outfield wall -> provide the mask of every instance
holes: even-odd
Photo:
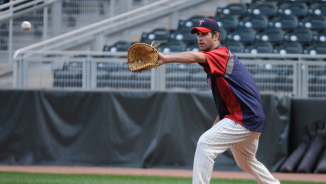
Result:
[[[122,91],[73,91],[39,90],[0,90],[0,164],[25,165],[59,165],[124,167],[147,168],[169,168],[192,169],[193,159],[197,141],[200,135],[211,126],[217,115],[216,110],[211,93],[184,92]],[[279,96],[268,94],[261,94],[267,117],[266,131],[261,135],[257,157],[270,171],[276,171],[288,155],[291,98],[284,96]],[[241,170],[237,167],[230,150],[215,159],[214,170]]]

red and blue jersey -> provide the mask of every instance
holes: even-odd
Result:
[[[208,84],[210,84],[214,99],[220,119],[227,118],[231,119],[252,131],[259,132],[263,132],[265,126],[266,116],[258,89],[255,83],[252,75],[239,60],[234,54],[232,54],[228,48],[220,45],[213,50],[208,52],[201,52],[205,54],[208,64],[200,64],[206,70]]]

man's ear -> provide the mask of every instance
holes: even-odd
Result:
[[[220,36],[220,33],[218,31],[214,36],[214,41],[218,41]]]

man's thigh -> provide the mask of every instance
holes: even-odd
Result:
[[[221,146],[226,147],[228,148],[233,146],[240,142],[241,142],[247,139],[251,136],[253,132],[247,129],[241,125],[230,119],[226,118],[224,118],[208,130],[200,137],[200,141],[202,141],[212,146]]]

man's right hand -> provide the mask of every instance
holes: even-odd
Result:
[[[157,61],[159,65],[165,64],[164,63],[165,56],[161,53],[159,51],[159,55],[157,56],[159,56],[158,61]]]

